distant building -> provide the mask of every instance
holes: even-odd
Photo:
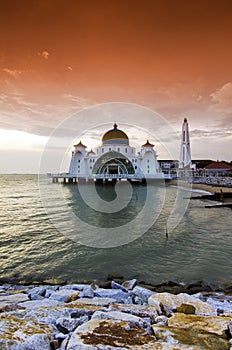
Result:
[[[201,160],[197,159],[197,160],[195,159],[191,161],[193,162],[191,163],[195,164],[196,168],[196,171],[200,171],[205,168],[205,167],[213,162],[213,160],[209,159],[199,159]]]
[[[205,175],[212,176],[225,176],[231,174],[232,174],[232,167],[229,163],[222,161],[214,161],[204,167],[204,171]]]
[[[158,161],[161,169],[162,171],[169,170],[177,169],[179,166],[179,162],[178,160],[174,160],[166,159],[167,160],[161,159],[161,160],[159,159]]]

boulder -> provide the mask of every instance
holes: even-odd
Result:
[[[150,297],[156,294],[156,293],[148,289],[138,286],[135,286],[137,287],[134,287],[132,291],[133,295],[138,297],[139,301],[140,299],[142,304],[147,304],[148,302],[149,297]]]
[[[168,326],[173,327],[177,327],[181,329],[191,329],[195,327],[196,328],[203,331],[216,334],[220,336],[225,336],[225,332],[230,322],[230,317],[218,316],[207,316],[191,315],[187,315],[179,313],[175,313],[168,321]]]
[[[126,288],[127,290],[131,290],[136,286],[137,282],[137,280],[135,279],[131,279],[133,280],[129,280],[122,283],[122,286]]]
[[[111,283],[111,288],[114,289],[119,289],[125,292],[128,292],[128,290],[122,285],[113,281]]]
[[[132,294],[129,292],[125,292],[119,289],[105,289],[99,288],[94,291],[94,295],[97,297],[106,298],[112,298],[116,300],[116,302],[131,303],[132,303]]]
[[[230,321],[227,328],[227,333],[229,338],[231,339],[232,337],[232,320],[230,320]]]
[[[74,302],[72,303],[68,304],[64,304],[66,305],[65,309],[68,310],[69,314],[70,314],[71,318],[78,318],[82,316],[86,316],[91,317],[92,315],[95,311],[104,311],[108,309],[104,306],[97,305],[84,303],[83,304]],[[82,300],[81,298],[80,300]]]
[[[90,285],[87,284],[67,284],[67,285],[59,287],[59,290],[69,289],[79,291],[85,290],[84,289]]]
[[[57,319],[56,319],[55,323],[58,330],[63,333],[66,334],[67,334],[74,331],[76,328],[86,322],[88,322],[88,316],[81,316],[80,318],[74,319],[76,318],[66,317],[61,317]]]
[[[34,300],[28,301],[21,303],[17,304],[21,307],[28,310],[32,310],[40,308],[51,308],[58,305],[62,305],[64,303],[57,301],[59,300],[44,299],[42,300]]]
[[[35,334],[33,335],[28,337],[27,339],[23,340],[16,340],[0,339],[0,349],[3,350],[51,350],[51,340],[49,336],[45,334]]]
[[[185,286],[186,290],[187,293],[191,294],[195,294],[201,292],[209,292],[213,291],[213,288],[208,284],[204,281],[200,280],[201,281],[194,282],[189,284]]]
[[[194,327],[188,329],[184,328],[183,329],[176,327],[168,327],[160,325],[152,325],[152,327],[154,334],[163,347],[160,347],[160,349],[173,349],[177,350],[181,349],[196,350],[229,350],[229,345],[228,340],[224,337],[220,336],[216,334],[207,332]]]
[[[224,300],[219,300],[211,297],[207,299],[207,303],[211,305],[216,309],[218,314],[231,314],[232,312],[232,303],[230,301]]]
[[[156,349],[162,349],[159,344],[155,344],[156,338],[152,335],[148,334],[146,330],[142,329],[137,326],[126,321],[107,319],[93,319],[88,322],[77,328],[73,333],[65,348],[68,350],[77,350],[81,349],[85,350],[106,349],[147,349],[151,350]]]
[[[109,311],[119,311],[137,316],[141,318],[149,318],[151,323],[155,323],[155,319],[158,315],[158,311],[156,307],[152,306],[144,305],[118,304],[114,303],[109,306]]]
[[[201,315],[210,315],[214,316],[217,314],[215,308],[211,305],[198,299],[188,295],[188,294],[183,293],[176,295],[175,295],[168,293],[159,293],[149,297],[148,304],[152,306],[152,305],[157,304],[157,300],[161,304],[166,305],[174,311],[175,310],[183,304],[193,305],[191,306],[195,307],[196,313],[196,314]]]
[[[91,286],[86,286],[83,290],[83,291],[79,293],[79,298],[93,298],[94,296],[94,290],[92,286],[90,285]]]
[[[29,317],[18,317],[11,314],[0,314],[0,349],[18,349],[22,350],[26,349],[37,350],[50,350],[50,342],[52,338],[52,334],[54,331],[53,327],[39,322],[33,318]]]
[[[43,299],[44,296],[45,298],[46,291],[46,287],[34,287],[36,288],[29,289],[27,293],[30,300],[39,300]]]
[[[62,302],[70,302],[78,298],[79,294],[79,291],[71,289],[61,289],[63,290],[59,290],[52,293],[49,298],[50,300],[54,300]]]
[[[5,307],[13,304],[17,304],[31,300],[27,297],[29,296],[23,293],[15,293],[17,294],[5,295],[0,295],[0,310],[5,308]]]
[[[225,331],[227,328],[229,322],[229,318],[224,317],[188,315],[177,313],[168,320],[168,326],[156,325],[152,325],[153,332],[158,339],[172,344],[176,344],[177,348],[181,345],[185,345],[190,347],[196,347],[196,349],[213,350],[224,350],[229,349],[229,346]]]
[[[93,315],[91,319],[93,320],[96,319],[107,319],[124,321],[128,322],[130,324],[134,324],[140,328],[148,328],[150,324],[145,320],[144,319],[134,315],[125,313],[126,312],[114,311],[103,312],[101,311],[96,311]]]
[[[79,304],[84,305],[102,306],[107,306],[117,301],[113,298],[99,297],[95,297],[91,299],[89,298],[84,298],[78,299],[73,302],[72,301],[72,305],[74,305],[78,306]]]
[[[167,326],[168,324],[168,317],[167,317],[163,315],[159,316],[158,315],[155,319],[155,323],[160,325]]]

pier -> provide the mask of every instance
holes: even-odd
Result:
[[[114,183],[120,181],[128,181],[132,183],[143,183],[147,181],[147,180],[151,181],[153,180],[155,181],[160,180],[158,181],[165,180],[171,180],[172,178],[171,174],[163,174],[163,176],[162,177],[158,176],[156,177],[152,176],[140,177],[136,176],[133,174],[99,174],[88,176],[82,175],[76,176],[72,174],[66,173],[48,173],[47,176],[51,179],[53,183],[57,183],[61,182],[64,184],[74,184],[79,182],[84,183],[92,182],[101,183],[105,183],[110,182]]]

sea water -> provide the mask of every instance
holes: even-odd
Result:
[[[190,195],[194,196],[198,194],[185,189],[155,184],[149,187],[138,185],[127,191],[127,185],[122,192],[125,203],[117,211],[111,210],[111,204],[117,196],[114,186],[98,186],[87,184],[83,185],[86,198],[82,198],[81,191],[76,184],[65,185],[53,183],[44,175],[39,177],[35,175],[1,175],[0,212],[0,278],[31,281],[36,280],[58,279],[64,281],[105,280],[109,273],[118,273],[129,279],[134,278],[152,283],[159,283],[169,280],[188,282],[201,279],[211,282],[224,283],[232,280],[231,270],[232,266],[231,250],[232,252],[231,208],[205,208],[206,203],[200,200],[189,200]],[[95,188],[94,207],[90,206],[88,201],[93,187]],[[88,227],[92,228],[91,237],[88,231]],[[62,192],[62,201],[57,194]],[[141,211],[147,204],[142,216]],[[46,204],[46,194],[49,200]],[[170,219],[174,216],[174,223]],[[104,236],[100,236],[103,229]],[[71,216],[66,213],[71,212]],[[74,216],[77,220],[73,221]]]

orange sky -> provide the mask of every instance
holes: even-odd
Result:
[[[133,102],[147,106],[159,112],[173,124],[180,125],[185,114],[189,117],[193,132],[193,137],[200,140],[204,137],[210,142],[214,134],[206,134],[210,130],[216,135],[225,137],[227,142],[226,146],[220,145],[220,149],[227,148],[232,134],[232,0],[75,0],[23,0],[19,1],[0,0],[0,128],[21,130],[44,136],[48,135],[54,126],[76,109],[99,102],[118,101]],[[196,158],[201,157],[200,149],[196,148]],[[229,159],[229,155],[225,153],[219,156]],[[213,157],[212,153],[205,156]]]

